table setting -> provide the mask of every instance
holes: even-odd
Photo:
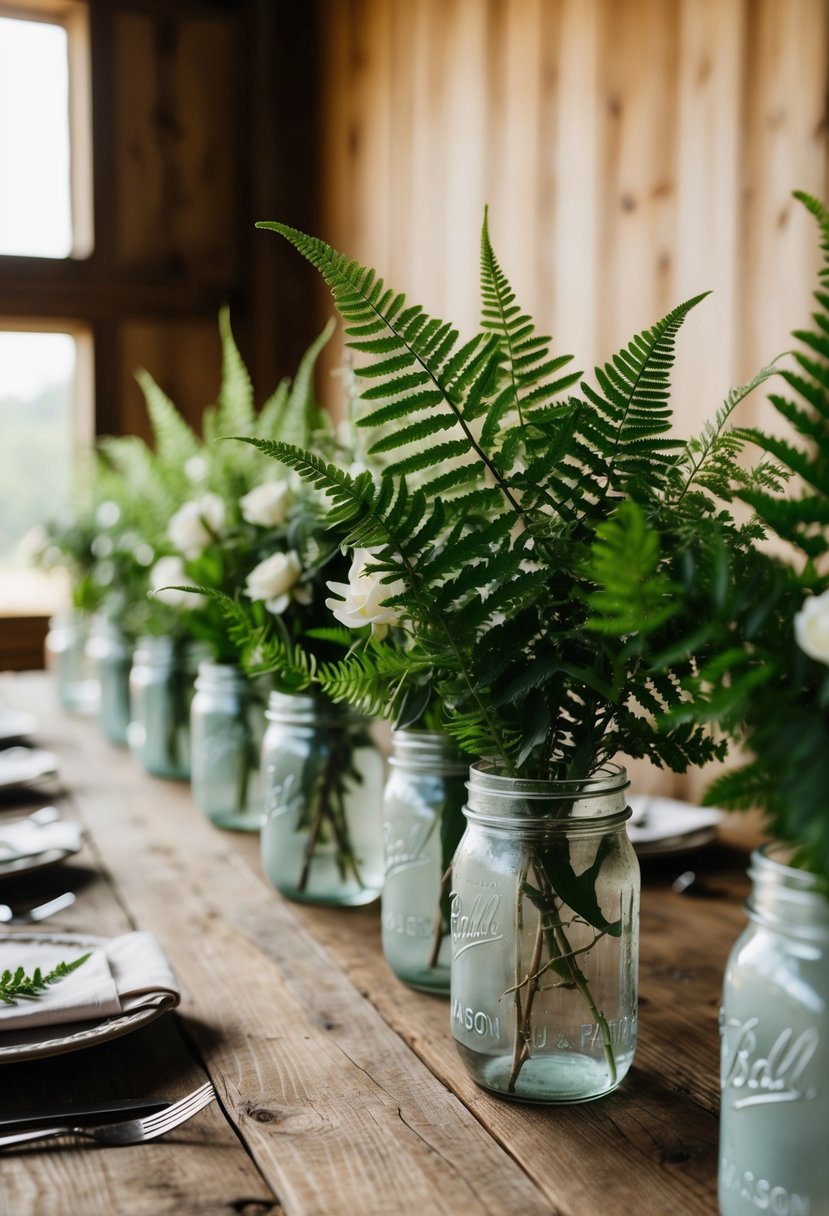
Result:
[[[101,1146],[135,1145],[161,1138],[202,1111],[217,1096],[210,1081],[179,1097],[159,1090],[139,1096],[141,1085],[125,1090],[104,1083],[94,1086],[97,1095],[86,1101],[75,1095],[75,1083],[55,1098],[48,1082],[44,1099],[37,1081],[15,1100],[15,1075],[44,1061],[83,1052],[93,1068],[103,1045],[140,1031],[176,1007],[181,999],[179,984],[157,935],[132,929],[109,936],[76,931],[67,924],[88,897],[90,872],[71,866],[85,846],[86,832],[62,800],[22,814],[20,808],[60,769],[57,754],[37,745],[39,719],[28,711],[4,708],[0,714],[0,787],[8,797],[0,816],[0,1065],[9,1083],[0,1112],[0,1152],[17,1152],[56,1151],[85,1139]]]

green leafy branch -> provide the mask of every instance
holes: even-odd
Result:
[[[87,953],[70,962],[60,961],[48,974],[44,975],[38,966],[30,977],[21,965],[13,972],[9,969],[4,970],[0,976],[0,1001],[8,1005],[14,1004],[20,999],[32,1000],[41,997],[48,988],[63,979],[76,970],[91,956]]]

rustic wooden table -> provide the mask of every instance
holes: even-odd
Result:
[[[30,904],[69,887],[79,898],[48,927],[110,936],[136,927],[157,934],[179,977],[183,1000],[177,1012],[120,1039],[70,1054],[1,1066],[0,1113],[37,1108],[43,1101],[181,1094],[210,1076],[221,1100],[164,1139],[125,1149],[64,1140],[1,1153],[0,1212],[4,1216],[162,1216],[167,1213],[314,1214],[593,1216],[610,1212],[640,1216],[711,1216],[717,1211],[718,1007],[724,960],[744,921],[746,845],[732,824],[716,844],[690,858],[670,858],[643,867],[639,1049],[631,1072],[620,1089],[604,1100],[568,1107],[542,1108],[500,1100],[477,1088],[466,1075],[449,1034],[447,1000],[412,992],[393,977],[380,953],[378,909],[332,910],[291,905],[274,893],[261,875],[256,837],[215,830],[192,804],[188,786],[143,775],[128,753],[105,742],[94,722],[57,711],[51,684],[43,673],[0,677],[1,700],[36,713],[40,725],[35,742],[59,755],[60,785],[5,798],[0,815],[52,801],[82,824],[86,841],[77,858],[39,874],[2,882],[0,900]],[[698,872],[697,894],[675,894],[670,882],[690,864]]]

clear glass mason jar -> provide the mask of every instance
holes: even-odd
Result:
[[[396,976],[413,988],[448,994],[451,956],[449,879],[447,872],[465,826],[463,812],[469,766],[449,737],[439,732],[393,731],[393,752],[383,798],[383,821],[385,868],[381,918],[383,951]]]
[[[256,832],[261,826],[264,808],[260,769],[261,749],[265,728],[265,691],[239,667],[205,660],[199,664],[190,714],[191,744],[191,783],[194,800],[203,813],[219,828]]]
[[[784,864],[786,854],[780,846],[767,846],[753,854],[749,873],[754,884],[745,908],[750,922],[732,949],[725,972],[721,1019],[721,1091],[719,1200],[722,1216],[748,1216],[760,1210],[792,1216],[827,1216],[829,1212],[829,1155],[826,1132],[829,1127],[829,901],[816,876]]]
[[[261,835],[261,857],[267,878],[278,891],[295,901],[358,906],[379,897],[383,879],[382,807],[383,761],[370,735],[370,722],[347,712],[324,699],[308,695],[271,692],[266,713],[268,724],[263,742],[262,759],[265,810]]]
[[[473,1079],[484,1088],[515,1099],[544,1103],[572,1103],[596,1098],[614,1089],[627,1074],[635,1049],[637,1025],[639,866],[624,824],[631,814],[625,802],[626,770],[609,764],[587,779],[572,781],[537,781],[502,776],[491,762],[475,762],[470,771],[466,831],[453,860],[452,906],[451,1027],[460,1054]]]
[[[138,763],[151,775],[168,778],[187,779],[190,773],[190,707],[194,691],[194,678],[199,661],[207,655],[207,647],[187,639],[175,639],[165,636],[140,637],[136,645],[129,678],[131,718],[128,730],[128,744]]]
[[[132,661],[132,646],[120,628],[106,616],[95,616],[92,621],[86,648],[86,656],[99,686],[98,723],[103,734],[111,741],[120,745],[126,745],[130,713],[129,677]]]
[[[89,619],[84,613],[66,613],[53,616],[50,620],[45,642],[45,664],[48,670],[53,673],[56,681],[58,702],[63,708],[73,712],[92,714],[97,711],[99,691],[98,685],[90,668],[86,653],[86,646],[89,633]]]

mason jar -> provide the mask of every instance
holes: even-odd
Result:
[[[485,1089],[515,1099],[544,1103],[572,1103],[596,1098],[613,1090],[628,1072],[634,1055],[637,1027],[639,866],[624,825],[630,814],[625,802],[626,770],[610,764],[585,779],[552,781],[506,777],[490,762],[475,762],[470,771],[465,833],[453,860],[451,910],[452,957],[450,1002],[452,1032],[461,1056],[473,1079]]]
[[[271,692],[266,713],[268,722],[261,750],[265,809],[261,835],[261,854],[265,874],[272,885],[286,897],[301,902],[350,905],[369,903],[379,897],[383,879],[383,851],[381,813],[383,763],[369,732],[370,723],[318,696]]]
[[[151,775],[168,778],[187,779],[190,773],[190,707],[194,691],[195,674],[199,661],[206,656],[206,647],[187,639],[174,639],[167,636],[149,636],[138,639],[129,676],[131,718],[128,730],[128,744],[138,763]]]
[[[383,820],[385,875],[381,904],[382,943],[385,956],[396,976],[413,988],[448,994],[451,956],[449,874],[452,857],[465,828],[464,809],[468,765],[449,736],[438,732],[400,730],[392,732],[393,752],[383,798]]]
[[[74,612],[56,615],[50,618],[45,643],[45,666],[54,676],[56,682],[58,702],[60,706],[72,712],[94,714],[97,709],[99,692],[98,685],[90,668],[86,652],[86,646],[89,633],[89,619],[84,613]]]
[[[132,662],[132,646],[115,622],[105,616],[95,616],[92,621],[86,648],[86,656],[99,686],[98,723],[103,734],[111,741],[120,745],[126,745],[130,713],[129,675]]]
[[[792,1216],[827,1216],[829,1212],[829,977],[829,900],[817,876],[786,864],[786,855],[781,846],[767,846],[753,853],[749,872],[753,886],[745,908],[750,922],[731,950],[725,973],[721,1020],[721,1090],[719,1198],[721,1216],[748,1216],[760,1210]]]
[[[217,826],[224,829],[254,831],[260,828],[264,809],[260,770],[261,747],[265,728],[265,701],[263,691],[239,666],[205,660],[199,664],[190,714],[191,744],[191,783],[194,800],[203,813]]]

